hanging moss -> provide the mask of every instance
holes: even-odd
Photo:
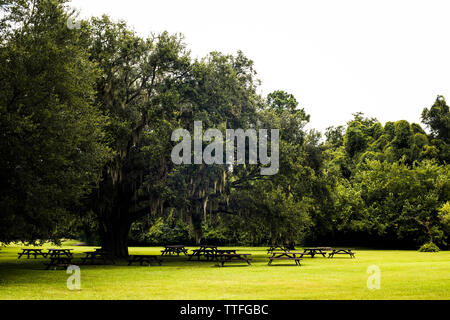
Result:
[[[203,203],[203,207],[204,219],[206,221],[207,216],[206,212],[207,214],[207,209],[206,211],[208,202],[208,196],[204,199]]]

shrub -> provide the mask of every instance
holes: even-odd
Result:
[[[425,244],[418,250],[421,252],[438,252],[440,251],[439,247],[432,242],[430,242]]]

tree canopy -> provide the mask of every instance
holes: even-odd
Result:
[[[0,4],[0,123],[0,177],[2,182],[0,196],[0,242],[48,240],[56,241],[61,237],[77,237],[96,242],[116,256],[127,256],[129,243],[216,243],[262,245],[272,243],[339,244],[416,247],[431,240],[440,246],[448,246],[450,184],[449,177],[450,113],[444,97],[438,96],[434,104],[422,111],[422,121],[427,131],[418,124],[401,120],[384,123],[358,112],[345,126],[330,127],[323,133],[305,127],[311,121],[306,108],[290,93],[279,89],[265,96],[259,93],[259,81],[252,61],[242,51],[232,55],[214,51],[201,58],[192,58],[182,35],[164,32],[141,37],[122,21],[112,21],[107,15],[80,22],[79,28],[67,27],[73,16],[65,0],[2,0]],[[230,164],[174,164],[171,159],[171,151],[178,142],[171,139],[173,131],[180,128],[193,132],[195,121],[203,121],[203,131],[215,127],[225,136],[226,129],[279,129],[279,169],[276,175],[261,175],[262,164],[234,162]],[[225,142],[216,139],[214,152],[226,152]],[[205,151],[210,141],[204,140],[201,148]],[[246,144],[246,158],[250,151]]]

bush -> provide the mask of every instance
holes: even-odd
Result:
[[[182,244],[188,244],[194,242],[189,236],[189,226],[180,220],[174,221],[174,219],[165,219],[161,217],[158,217],[153,219],[144,218],[139,221],[135,222],[132,226],[130,234],[130,243],[133,244],[159,245]]]
[[[425,244],[418,250],[421,252],[438,252],[440,251],[439,247],[432,242],[430,242]]]

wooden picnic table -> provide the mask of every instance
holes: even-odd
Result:
[[[217,246],[203,246],[199,249],[194,249],[193,251],[192,249],[193,253],[190,257],[189,255],[189,260],[191,260],[195,255],[197,258],[197,260],[200,260],[200,257],[203,256],[205,257],[207,261],[212,260],[218,260],[218,255],[223,254],[236,254],[237,250],[235,249],[217,249]]]
[[[184,245],[166,245],[164,250],[160,251],[163,253],[160,255],[168,255],[177,254],[178,257],[181,254],[179,253],[183,253],[186,255],[188,254],[188,250],[186,249]]]
[[[277,252],[276,251],[272,251],[272,255],[273,256],[269,257],[269,261],[268,265],[272,265],[273,260],[294,260],[295,264],[299,266],[301,265],[300,262],[304,253],[304,252],[285,251],[281,251]]]
[[[324,257],[326,257],[326,251],[330,251],[333,249],[329,247],[316,247],[314,248],[304,248],[304,252],[303,252],[301,257],[303,257],[303,255],[310,255],[312,259],[314,256],[320,254]]]
[[[351,250],[353,249],[339,248],[334,248],[330,254],[329,252],[328,258],[333,258],[335,254],[346,254],[350,255],[351,258],[355,258],[355,253]]]
[[[73,257],[73,254],[70,252],[74,249],[48,249],[48,251],[46,255],[51,258],[52,257],[61,257],[59,256],[71,257],[69,258]]]
[[[43,264],[46,265],[46,270],[48,270],[52,267],[53,267],[55,271],[58,267],[62,267],[66,268],[72,264],[72,257],[63,256],[59,255],[60,256],[53,256],[49,258],[50,260],[50,262],[46,263]]]
[[[194,252],[189,256],[188,261],[192,260],[193,257],[197,257],[197,261],[198,260],[203,256],[205,257],[207,261],[216,259],[217,251],[217,246],[205,245],[201,245],[199,249],[195,249],[191,251]]]
[[[286,251],[295,250],[295,246],[290,245],[286,244],[282,245],[274,245],[270,246],[268,250],[267,251],[268,254],[274,251],[278,250],[282,251]]]
[[[44,249],[30,249],[26,248],[21,250],[23,251],[21,252],[19,252],[18,255],[18,259],[20,259],[23,255],[27,255],[27,258],[30,259],[30,255],[34,255],[35,260],[39,255],[40,255],[44,257],[44,259],[47,255],[48,254],[42,251]]]
[[[151,262],[156,262],[160,265],[162,265],[162,260],[157,257],[159,256],[153,255],[130,255],[128,259],[128,265],[130,265],[135,262],[139,262],[141,266],[145,262],[147,262],[149,267],[151,264]]]
[[[217,254],[218,262],[218,266],[222,266],[223,267],[226,262],[232,262],[233,260],[238,261],[244,261],[248,263],[248,265],[251,265],[250,260],[252,259],[247,257],[252,255],[251,254],[237,253],[219,253],[221,254]]]
[[[108,260],[114,264],[115,264],[115,262],[112,256],[109,252],[105,251],[97,250],[96,251],[84,252],[86,255],[85,257],[81,258],[82,262],[80,263],[83,265],[90,263],[88,264],[94,265],[96,260],[100,260],[105,264],[106,264]]]

